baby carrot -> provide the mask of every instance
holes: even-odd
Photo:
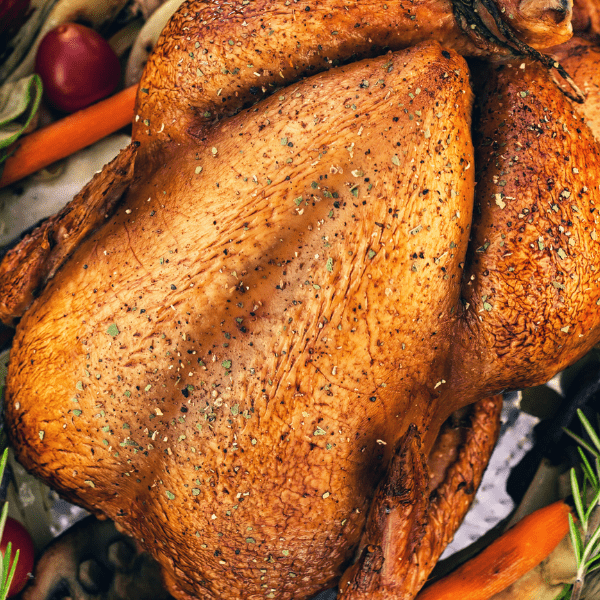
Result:
[[[0,187],[10,184],[51,164],[56,161],[90,145],[110,134],[131,123],[133,118],[135,99],[138,85],[133,85],[108,98],[65,117],[20,139],[15,151],[7,158],[0,179]]]
[[[486,600],[507,587],[545,559],[569,531],[568,515],[571,509],[562,501],[558,501],[525,517],[479,554],[445,577],[437,581],[425,589],[418,595],[416,600]]]

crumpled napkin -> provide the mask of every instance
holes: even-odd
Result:
[[[4,162],[10,154],[10,146],[16,141],[29,125],[37,112],[42,96],[43,89],[41,78],[36,73],[12,82],[7,82],[0,87],[0,164]]]

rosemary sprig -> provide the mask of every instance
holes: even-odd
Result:
[[[10,542],[7,545],[4,555],[0,552],[0,600],[6,600],[14,575],[20,551],[18,549],[11,563],[12,546]],[[4,505],[0,514],[0,539],[1,541],[8,513],[8,502],[4,502]],[[8,459],[8,448],[5,448],[0,463],[0,481],[2,480]]]
[[[581,470],[583,474],[581,484],[578,480],[575,468],[570,470],[570,478],[572,493],[579,524],[576,525],[573,516],[569,514],[570,537],[575,554],[577,566],[576,579],[572,587],[571,600],[580,600],[586,574],[600,568],[600,436],[579,408],[577,414],[591,442],[590,443],[565,428],[565,432],[579,444],[578,450],[581,460]],[[584,449],[592,456],[593,467],[584,451]],[[600,420],[598,424],[600,429]]]

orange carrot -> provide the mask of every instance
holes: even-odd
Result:
[[[570,509],[563,501],[558,501],[527,516],[476,556],[445,577],[425,589],[418,595],[416,600],[486,600],[503,590],[537,565],[547,557],[569,531],[568,516]]]
[[[125,89],[108,98],[70,115],[48,126],[23,137],[17,144],[16,151],[6,160],[0,180],[0,188],[14,182],[51,164],[56,161],[90,145],[132,122],[137,85]]]

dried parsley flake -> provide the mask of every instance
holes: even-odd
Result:
[[[112,337],[116,337],[120,332],[116,324],[112,323],[108,328],[106,332],[108,334],[112,336]]]

